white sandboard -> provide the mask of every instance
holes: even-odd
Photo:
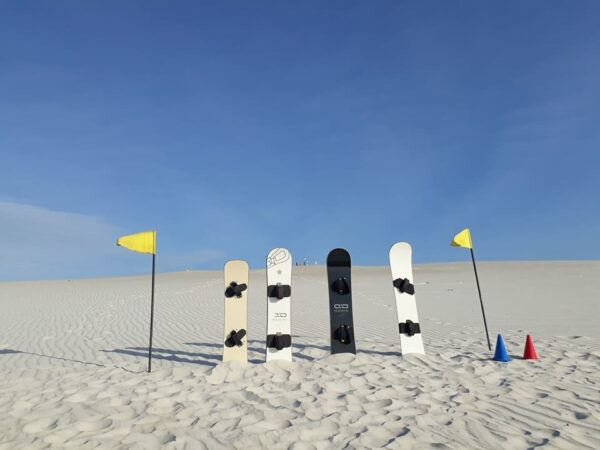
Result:
[[[391,247],[389,252],[393,286],[396,302],[401,344],[402,354],[415,353],[425,354],[417,311],[416,301],[416,297],[414,293],[414,282],[412,270],[412,251],[411,247],[408,243],[398,242]]]
[[[247,262],[240,260],[233,260],[227,262],[224,267],[225,307],[224,336],[224,340],[223,361],[234,361],[247,362],[248,358],[247,339],[247,303],[249,268]],[[238,333],[243,330],[244,335],[235,343],[235,339],[231,339],[232,334]]]
[[[267,270],[267,338],[266,361],[281,360],[292,361],[291,334],[291,282],[292,260],[290,252],[284,248],[275,248],[268,253],[266,262]],[[276,346],[283,347],[279,350]]]

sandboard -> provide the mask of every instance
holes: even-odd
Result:
[[[331,353],[356,353],[352,307],[351,276],[351,261],[350,254],[344,249],[333,249],[328,255],[327,260],[327,267],[329,294]]]
[[[289,250],[282,248],[275,248],[268,253],[266,262],[267,270],[267,329],[266,352],[266,361],[281,360],[292,361],[291,334],[291,282],[292,258]]]
[[[412,250],[410,244],[403,242],[398,242],[391,247],[389,253],[393,287],[396,303],[402,354],[416,353],[425,354],[417,311],[416,299],[414,287],[414,282],[412,268]]]
[[[247,339],[247,303],[249,268],[247,262],[240,260],[233,260],[227,262],[224,267],[225,308],[223,362],[234,361],[247,362],[248,358]]]

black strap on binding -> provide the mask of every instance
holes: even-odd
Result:
[[[414,285],[410,283],[411,282],[407,279],[399,278],[393,281],[394,288],[395,287],[402,293],[407,293],[411,295],[414,295],[415,291],[414,289]]]
[[[279,283],[276,285],[269,285],[267,289],[267,293],[269,298],[276,298],[280,300],[287,297],[291,297],[291,286],[287,285],[282,285]]]
[[[225,345],[230,348],[235,346],[239,347],[243,346],[242,338],[247,335],[246,334],[246,330],[245,329],[241,329],[237,331],[236,330],[232,330],[228,336],[225,341]]]
[[[291,335],[287,334],[282,334],[279,333],[267,335],[267,348],[276,348],[277,350],[281,350],[284,348],[291,347]]]
[[[353,338],[352,327],[348,325],[339,325],[336,329],[334,333],[334,338],[343,344],[347,345],[351,343]]]
[[[408,320],[404,323],[400,323],[399,326],[399,330],[400,334],[407,334],[408,336],[412,336],[415,334],[421,333],[420,327],[419,323],[415,323],[410,320]]]
[[[225,292],[225,296],[228,298],[234,297],[241,298],[242,296],[242,292],[246,290],[247,289],[247,285],[242,283],[243,284],[238,284],[234,281],[230,283],[230,285],[226,288]]]
[[[333,291],[340,295],[345,295],[349,293],[350,291],[350,287],[347,279],[345,278],[340,277],[335,281],[333,282],[331,287]]]

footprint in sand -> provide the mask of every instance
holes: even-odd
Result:
[[[365,403],[361,406],[363,407],[365,411],[369,412],[374,411],[380,411],[389,406],[393,403],[391,399],[385,399],[383,400],[375,401],[373,402]]]
[[[303,441],[311,442],[328,439],[338,434],[339,430],[339,425],[331,421],[322,421],[318,422],[312,422],[307,426],[311,427],[300,431],[300,439]]]
[[[59,430],[55,430],[50,434],[44,437],[44,441],[52,445],[60,444],[64,444],[77,435],[80,432],[76,430],[69,426]]]
[[[390,436],[385,430],[380,427],[372,427],[374,428],[369,428],[364,432],[355,440],[350,443],[353,444],[357,443],[359,447],[374,448],[380,448],[388,444],[391,440]]]
[[[53,417],[45,417],[36,420],[27,424],[23,428],[24,433],[34,434],[50,430],[55,428],[58,420]]]
[[[112,420],[107,418],[101,417],[91,418],[73,423],[72,426],[75,429],[79,431],[86,432],[93,431],[93,432],[105,429],[112,425]]]

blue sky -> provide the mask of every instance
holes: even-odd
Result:
[[[327,251],[340,245],[351,251],[355,265],[386,264],[389,245],[400,240],[412,243],[416,262],[465,261],[469,254],[448,245],[454,233],[471,226],[477,254],[482,260],[597,259],[599,254],[600,142],[600,3],[596,2],[231,2],[57,2],[4,2],[0,19],[0,280],[105,276],[148,272],[149,260],[114,246],[116,236],[154,228],[158,230],[158,270],[219,269],[227,258],[242,258],[258,269],[270,247],[287,246],[297,258],[324,261]]]

